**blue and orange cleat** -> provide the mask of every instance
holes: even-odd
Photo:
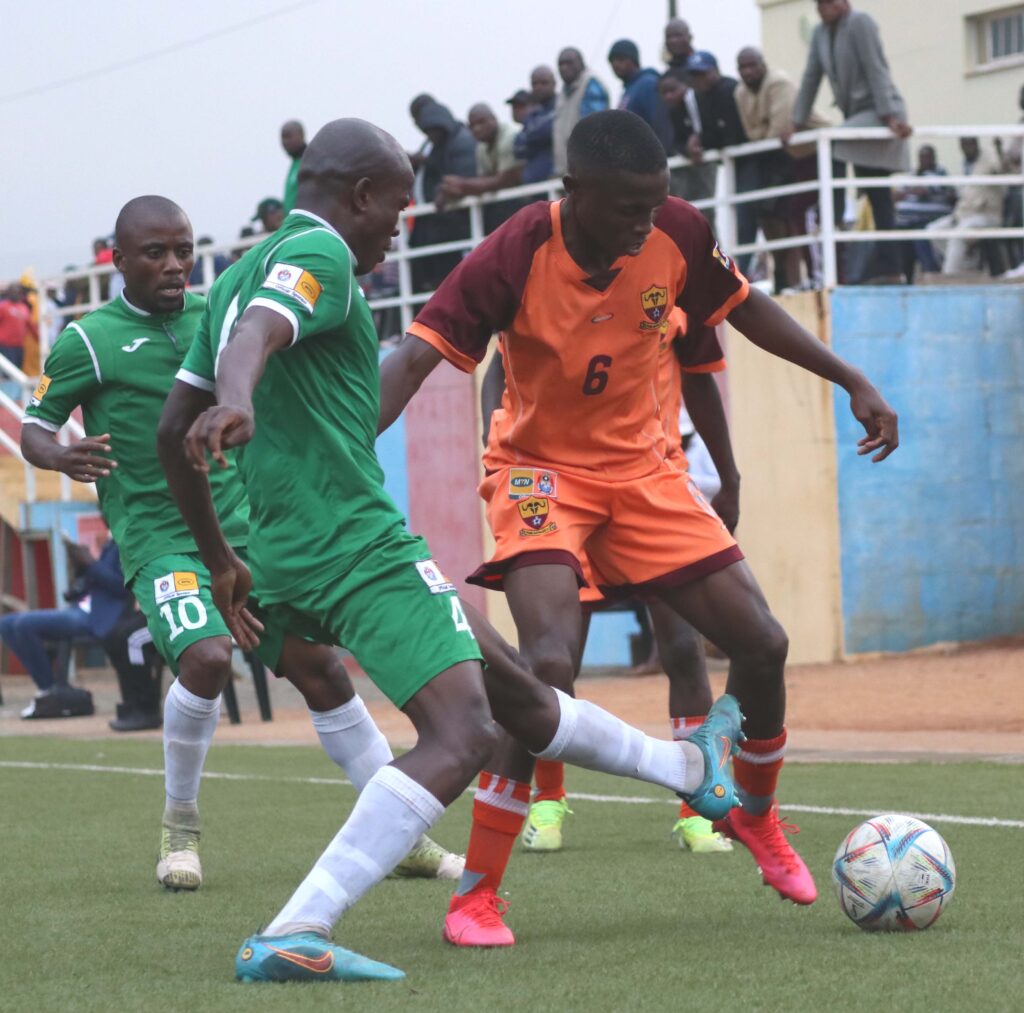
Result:
[[[405,977],[404,972],[389,965],[375,961],[335,945],[319,934],[309,931],[280,936],[253,935],[244,942],[235,959],[236,979],[243,982],[338,981],[398,980]]]
[[[705,777],[693,794],[677,793],[695,812],[709,820],[722,820],[737,803],[734,786],[729,770],[729,761],[732,754],[738,751],[738,744],[744,737],[740,729],[743,718],[735,697],[725,694],[712,705],[705,721],[686,741],[698,747],[703,754],[705,766]]]

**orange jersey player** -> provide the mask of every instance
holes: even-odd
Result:
[[[751,851],[766,880],[783,896],[805,905],[817,898],[813,878],[784,835],[774,799],[786,743],[784,671],[788,642],[734,539],[685,472],[669,461],[658,396],[657,351],[673,304],[710,328],[725,319],[757,345],[845,388],[866,431],[858,450],[881,461],[898,445],[896,416],[864,374],[839,358],[748,282],[716,243],[704,218],[686,202],[668,196],[668,172],[663,148],[644,120],[616,109],[580,119],[569,140],[565,199],[523,208],[464,259],[420,312],[403,344],[382,364],[381,428],[387,427],[441,359],[469,371],[483,359],[493,332],[501,332],[508,378],[507,395],[495,416],[484,458],[487,474],[480,487],[496,542],[495,553],[471,578],[506,592],[524,655],[538,677],[568,694],[579,662],[583,625],[578,593],[585,552],[603,594],[656,596],[723,650],[730,659],[729,690],[742,704],[747,737],[732,766],[743,809],[732,809],[721,826]],[[509,945],[515,940],[501,919],[496,892],[526,811],[533,757],[506,736],[480,782],[465,872],[445,921],[445,937],[459,945]],[[534,755],[545,760],[557,755],[548,748]]]
[[[699,420],[699,434],[714,449],[713,460],[722,482],[712,504],[732,532],[738,517],[738,474],[733,457],[723,408],[713,374],[726,368],[714,331],[703,326],[689,333],[685,313],[673,306],[668,328],[659,339],[658,393],[668,459],[684,470],[689,470],[679,425],[685,385],[687,406]],[[702,639],[692,626],[655,597],[632,604],[643,623],[649,614],[657,649],[650,672],[664,671],[668,678],[670,729],[674,740],[687,739],[702,723],[713,700]],[[538,760],[535,769],[535,787],[522,836],[522,845],[528,851],[551,852],[562,849],[562,826],[569,811],[562,762]],[[728,838],[712,829],[711,824],[683,801],[671,832],[681,847],[699,854],[717,854],[733,850]],[[493,413],[499,406],[506,386],[501,343],[498,354],[493,357],[481,387],[481,405],[486,441]],[[585,555],[580,560],[586,585],[579,592],[584,612],[583,652],[592,614],[608,604],[603,594],[594,585],[592,571]]]

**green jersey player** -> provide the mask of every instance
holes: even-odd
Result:
[[[96,482],[101,507],[120,551],[126,579],[145,615],[157,647],[178,675],[167,696],[164,718],[166,801],[157,876],[171,889],[195,889],[201,884],[197,798],[202,765],[218,719],[220,693],[231,674],[231,638],[211,595],[210,575],[171,496],[157,455],[156,434],[166,396],[193,341],[206,301],[184,289],[193,261],[192,227],[181,208],[165,198],[149,196],[129,201],[117,218],[115,260],[127,283],[118,299],[66,327],[47,359],[44,375],[27,409],[22,444],[26,459],[40,467],[63,471],[80,482]],[[280,627],[266,631],[260,651],[269,667],[292,680],[305,696],[324,748],[358,786],[392,756],[386,742],[352,688],[336,650],[289,635]],[[242,552],[248,538],[248,507],[244,487],[233,467],[216,475],[207,493],[209,505],[219,516],[230,546]],[[423,841],[420,852],[407,871],[425,872],[425,862],[432,857],[434,870],[457,876],[459,861]],[[101,434],[64,447],[55,436],[77,406],[82,408],[87,433]],[[195,390],[196,401],[204,407],[213,399]]]
[[[310,629],[348,647],[417,729],[415,748],[378,771],[362,791],[348,819],[297,891],[265,931],[246,940],[236,958],[236,974],[244,980],[327,980],[401,977],[401,972],[335,946],[328,939],[335,921],[389,870],[465,788],[487,759],[495,740],[494,719],[541,756],[652,781],[682,793],[707,815],[726,812],[733,796],[725,761],[739,730],[739,712],[730,696],[717,703],[697,738],[679,744],[656,741],[592,705],[574,700],[536,681],[482,618],[462,602],[421,539],[410,534],[383,489],[373,446],[380,408],[377,337],[354,275],[368,272],[384,257],[413,182],[410,162],[394,138],[361,119],[330,122],[313,138],[302,159],[296,208],[281,227],[215,282],[201,329],[178,377],[214,388],[218,403],[197,417],[185,441],[197,480],[209,469],[206,452],[223,468],[226,448],[235,447],[251,502],[250,557],[264,604],[263,621]],[[245,608],[250,574],[219,529],[213,510],[186,508],[186,516],[213,577],[214,597],[240,642],[253,642],[261,631]],[[180,504],[194,503],[193,488],[166,446],[167,477]]]

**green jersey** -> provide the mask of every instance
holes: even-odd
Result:
[[[383,474],[374,449],[379,410],[379,345],[371,313],[354,276],[351,254],[341,235],[321,218],[302,210],[290,212],[282,226],[216,280],[210,292],[207,310],[179,377],[212,390],[218,362],[236,322],[249,307],[260,306],[280,314],[291,325],[293,344],[270,358],[253,395],[255,433],[236,458],[248,492],[250,507],[249,557],[261,603],[281,602],[347,573],[362,554],[389,536],[408,540],[415,560],[423,547],[405,531],[403,516],[383,489]]]
[[[183,309],[171,314],[150,314],[132,305],[123,295],[63,329],[46,360],[45,373],[29,404],[24,421],[57,432],[76,408],[81,405],[86,432],[92,436],[109,433],[112,455],[119,465],[96,483],[100,506],[120,552],[126,583],[149,561],[164,554],[196,552],[196,545],[170,493],[157,455],[156,434],[164,403],[201,320],[205,304],[203,297],[186,292]],[[211,482],[215,507],[229,543],[240,548],[246,544],[248,512],[244,489],[233,466],[230,470],[212,469]]]
[[[292,160],[286,179],[285,184],[282,204],[283,203],[285,212],[288,213],[294,209],[297,195],[298,177],[301,160],[301,156]]]

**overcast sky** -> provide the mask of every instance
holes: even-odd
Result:
[[[667,0],[501,0],[372,0],[178,0],[173,4],[40,0],[5,15],[3,56],[0,62],[0,120],[5,125],[0,161],[0,281],[33,266],[39,276],[91,261],[91,239],[110,232],[119,207],[141,193],[161,193],[179,202],[191,216],[197,235],[209,234],[219,241],[234,238],[264,196],[280,196],[287,165],[277,137],[280,124],[293,116],[305,122],[308,136],[329,119],[354,114],[379,124],[412,149],[422,140],[406,112],[410,98],[421,90],[434,94],[462,119],[473,102],[487,100],[506,117],[505,98],[528,83],[529,71],[539,63],[553,64],[561,46],[576,45],[618,99],[622,89],[607,67],[606,50],[620,36],[637,41],[644,65],[661,66],[661,37],[668,10]],[[729,73],[739,48],[761,40],[756,0],[680,1],[680,14],[691,23],[697,47],[712,50]]]

